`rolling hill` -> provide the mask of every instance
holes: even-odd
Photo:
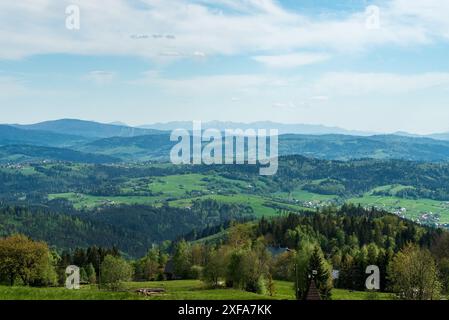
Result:
[[[105,124],[91,121],[87,121],[75,119],[59,119],[61,120],[48,121],[27,125],[15,125],[16,127],[21,129],[45,131],[63,134],[75,135],[90,138],[128,137],[132,137],[136,136],[162,133],[157,130],[137,128],[113,124]]]
[[[365,158],[384,159],[399,159],[419,161],[449,161],[449,141],[444,141],[444,134],[440,135],[436,139],[402,133],[391,135],[352,135],[342,129],[321,126],[301,125],[286,125],[269,122],[258,122],[249,124],[226,122],[210,122],[204,124],[203,129],[211,127],[224,128],[246,128],[250,126],[257,128],[271,128],[280,125],[280,132],[295,131],[308,131],[312,134],[281,134],[279,138],[279,155],[291,155],[296,154],[316,158],[334,160],[344,160]],[[83,153],[102,155],[128,161],[165,160],[169,158],[170,150],[175,143],[170,141],[169,132],[152,129],[135,128],[118,124],[105,124],[88,121],[69,119],[63,119],[28,125],[0,125],[0,146],[13,145],[43,146],[70,149]],[[184,127],[188,129],[191,123],[185,122],[172,122],[164,124],[155,125],[156,128],[167,130],[175,128]],[[8,154],[3,158],[12,159],[24,159],[20,156],[12,156]],[[321,134],[333,131],[344,132],[344,134]],[[70,158],[85,158],[83,154],[77,156],[73,154]],[[68,154],[66,149],[60,154]],[[109,163],[112,158],[105,158]],[[37,155],[33,154],[32,159]]]
[[[365,158],[384,159],[399,159],[419,161],[449,161],[449,141],[444,141],[418,137],[409,137],[394,135],[370,136],[366,137],[343,135],[296,135],[290,134],[279,136],[279,155],[291,155],[296,154],[316,158],[332,160],[344,160]],[[159,134],[125,138],[117,137],[98,140],[79,146],[77,150],[84,152],[104,154],[129,160],[168,159],[170,150],[175,143],[170,141],[168,134]]]
[[[31,162],[47,160],[56,161],[66,161],[84,163],[114,163],[120,161],[118,158],[110,156],[80,152],[69,149],[40,146],[22,145],[9,145],[0,147],[0,163],[19,162]]]
[[[174,143],[170,141],[170,136],[167,134],[157,134],[153,135],[149,135],[133,137],[115,137],[97,140],[78,147],[77,150],[85,152],[101,154],[118,157],[124,160],[140,160],[163,159],[167,160],[169,157],[170,150]]]
[[[26,130],[16,127],[8,125],[0,125],[0,145],[24,144],[41,146],[58,147],[68,147],[77,144],[85,143],[91,140],[84,137],[73,135],[64,134],[38,130]]]
[[[449,160],[449,141],[441,141],[428,138],[416,137],[409,137],[394,135],[380,135],[364,137],[357,136],[337,135],[308,136],[300,135],[285,135],[280,137],[279,144],[279,153],[283,155],[298,154],[322,159],[341,160],[358,159],[363,158],[386,159],[398,159],[420,161],[445,161]]]

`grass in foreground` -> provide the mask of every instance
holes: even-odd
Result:
[[[46,288],[12,287],[0,286],[0,300],[267,300],[271,299],[282,300],[294,300],[294,292],[292,283],[283,281],[275,281],[275,285],[276,291],[274,296],[256,294],[234,289],[207,289],[202,282],[198,280],[179,280],[177,281],[141,282],[130,282],[125,284],[125,290],[120,292],[112,292],[103,290],[99,290],[96,286],[84,286],[79,290],[70,290],[63,288]],[[384,300],[393,299],[392,294],[380,293],[375,294],[364,292],[352,292],[347,290],[333,289],[332,294],[332,300]],[[166,292],[165,294],[147,297],[135,293],[134,290],[140,288],[157,288],[165,288]]]

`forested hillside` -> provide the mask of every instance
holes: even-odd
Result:
[[[107,247],[114,246],[126,254],[132,256],[141,256],[154,244],[161,243],[166,240],[174,240],[194,230],[201,232],[202,229],[227,223],[231,221],[244,221],[252,218],[245,207],[237,205],[207,204],[199,203],[191,209],[175,208],[164,206],[158,208],[145,206],[119,206],[88,213],[72,211],[69,213],[61,211],[39,207],[9,207],[0,208],[0,237],[18,233],[25,234],[37,240],[43,240],[60,250],[94,245]]]

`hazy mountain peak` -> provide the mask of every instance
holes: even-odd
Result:
[[[310,134],[314,135],[329,134],[336,134],[355,135],[366,136],[374,134],[370,132],[347,130],[343,128],[312,124],[291,124],[279,123],[267,120],[268,121],[259,121],[247,123],[241,122],[224,121],[212,120],[214,121],[203,122],[202,125],[203,129],[215,128],[220,130],[229,129],[235,129],[239,128],[244,130],[247,129],[277,129],[280,134]],[[179,128],[184,128],[188,129],[192,127],[192,121],[171,121],[173,122],[157,123],[147,125],[139,126],[139,128],[162,130],[173,130]]]
[[[16,127],[23,129],[40,130],[57,133],[74,135],[92,138],[125,137],[130,137],[142,135],[154,134],[161,133],[154,130],[130,127],[125,125],[109,124],[102,123],[91,121],[75,119],[60,119],[56,120],[46,121],[34,124],[26,125],[17,125]]]

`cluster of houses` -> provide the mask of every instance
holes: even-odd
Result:
[[[429,212],[425,212],[420,215],[417,220],[418,220],[419,223],[429,225],[434,225],[437,227],[441,226],[440,225],[440,215],[437,213]]]
[[[342,204],[336,199],[320,201],[322,200],[307,200],[291,199],[275,198],[274,200],[278,202],[297,205],[303,207],[313,209],[318,209],[330,206],[331,205],[337,205]]]
[[[449,223],[446,223],[442,224],[441,221],[441,217],[439,213],[429,212],[423,212],[415,219],[410,219],[413,221],[419,224],[449,229]],[[404,219],[408,218],[406,217],[407,209],[403,207],[400,207],[389,210],[388,211],[394,214],[403,219]],[[384,207],[374,206],[374,208],[382,210],[388,210]]]

